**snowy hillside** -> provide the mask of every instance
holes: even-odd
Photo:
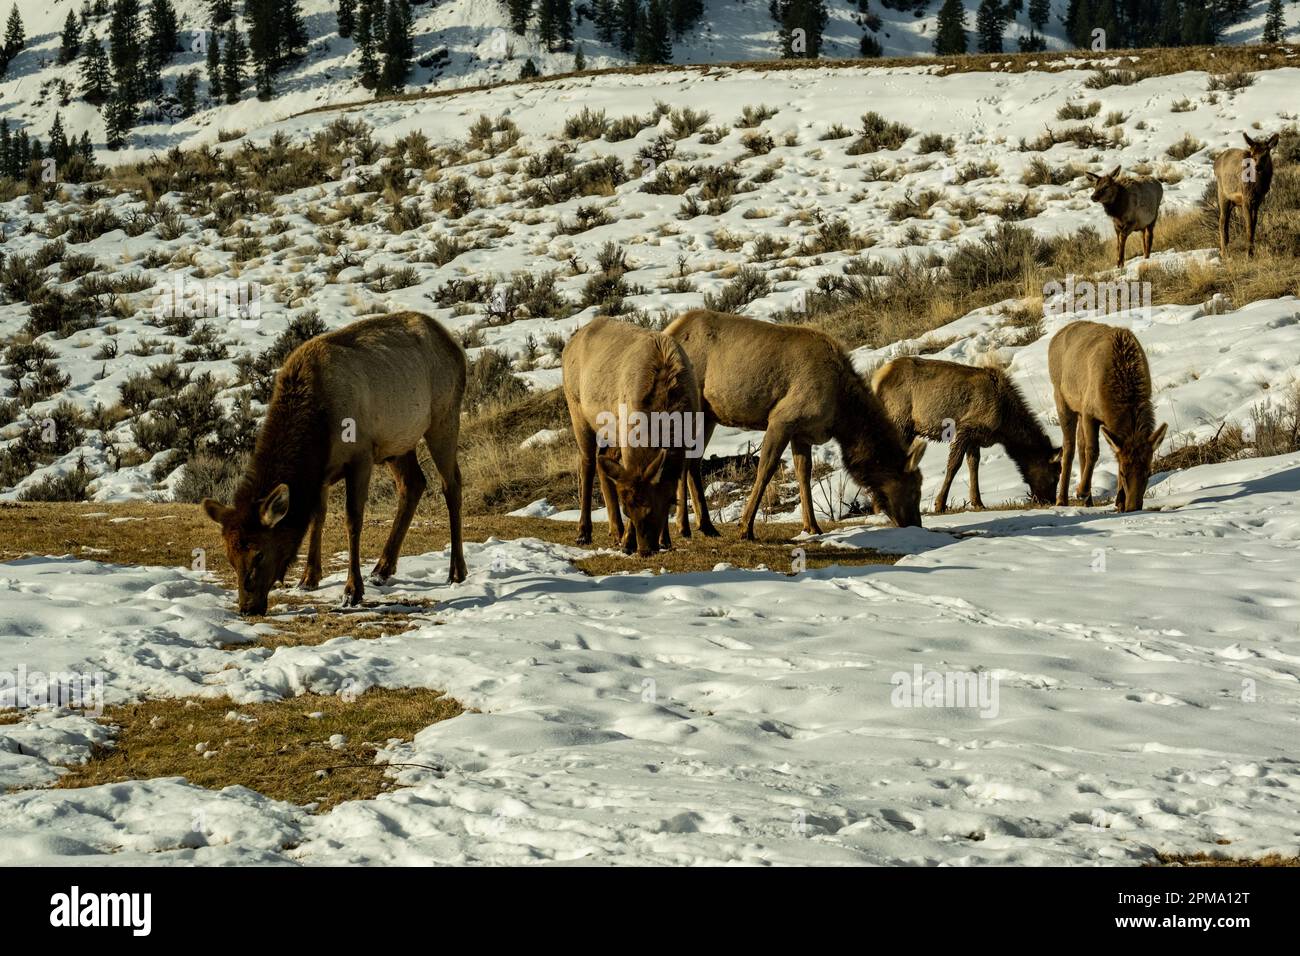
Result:
[[[250,129],[309,108],[370,98],[356,80],[358,54],[354,41],[337,35],[336,0],[299,0],[310,44],[306,58],[283,73],[271,103],[258,102],[250,87],[239,104],[204,105],[196,115],[179,123],[144,122],[133,130],[128,146],[114,160],[131,160],[178,143],[210,140],[218,129]],[[549,52],[532,26],[524,37],[512,33],[503,0],[444,0],[413,4],[414,64],[407,91],[475,86],[517,79],[524,60],[532,59],[544,75],[574,70],[573,51]],[[58,65],[60,37],[68,10],[81,10],[81,0],[51,0],[47,3],[19,2],[28,40],[0,81],[0,113],[14,126],[27,125],[34,134],[45,135],[57,108],[69,133],[89,132],[97,148],[105,143],[103,120],[97,109],[76,96],[68,106],[59,107],[50,85],[64,79],[75,91],[80,85],[80,63]],[[674,44],[673,64],[719,63],[776,59],[779,51],[778,28],[769,15],[767,0],[704,0],[705,14],[695,29]],[[865,15],[854,0],[829,2],[823,57],[856,59],[864,33],[879,41],[884,56],[929,56],[932,52],[939,0],[921,6],[921,15],[871,2]],[[195,39],[209,24],[207,0],[174,0],[183,49],[162,73],[168,90],[185,71],[195,70],[205,77],[205,58]],[[578,19],[574,41],[583,51],[588,69],[616,67],[632,63],[632,57],[598,39],[591,19]],[[1220,42],[1232,44],[1258,43],[1263,29],[1267,0],[1254,0],[1250,14],[1227,29]],[[1043,38],[1049,51],[1070,49],[1063,27],[1066,0],[1055,0]],[[1019,38],[1031,32],[1026,5],[1006,27],[1004,50],[1015,53]],[[1286,3],[1283,11],[1289,38],[1300,28],[1300,5]],[[971,52],[975,51],[976,0],[964,0]],[[108,17],[92,18],[89,30],[107,43]]]

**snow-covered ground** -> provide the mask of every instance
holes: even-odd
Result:
[[[827,535],[832,541],[914,552],[892,567],[832,568],[795,574],[719,569],[707,574],[586,577],[568,566],[569,548],[526,540],[468,546],[469,581],[445,588],[445,555],[408,558],[385,594],[437,598],[439,624],[380,639],[242,652],[217,649],[246,631],[211,585],[185,570],[107,566],[65,558],[29,559],[0,566],[7,659],[24,658],[31,669],[105,671],[109,701],[136,693],[229,693],[238,704],[311,690],[330,694],[371,685],[439,687],[480,710],[429,727],[388,758],[444,769],[399,771],[404,789],[316,816],[237,787],[214,793],[172,778],[70,790],[29,789],[0,797],[0,856],[13,863],[301,862],[305,863],[606,862],[639,863],[1136,863],[1159,851],[1296,852],[1300,839],[1300,785],[1294,753],[1300,714],[1300,591],[1294,572],[1300,541],[1300,455],[1190,469],[1155,486],[1155,511],[1130,515],[1076,509],[969,514],[930,521],[926,532],[867,526]],[[0,783],[31,785],[51,776],[44,761],[73,759],[104,733],[83,717],[46,715],[0,729]],[[929,675],[973,681],[965,706],[933,706]]]

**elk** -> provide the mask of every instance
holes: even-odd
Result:
[[[1116,166],[1111,172],[1100,176],[1090,172],[1085,173],[1095,187],[1090,199],[1100,204],[1111,219],[1115,230],[1117,250],[1117,267],[1123,267],[1127,240],[1131,233],[1142,232],[1144,258],[1150,258],[1155,226],[1164,190],[1158,181],[1148,178],[1120,178],[1120,166]]]
[[[704,502],[700,470],[703,440],[700,394],[691,363],[677,342],[664,334],[600,316],[574,334],[562,354],[563,389],[579,451],[580,516],[577,543],[590,544],[592,531],[591,506],[593,480],[598,476],[607,511],[610,533],[628,555],[635,551],[643,557],[672,546],[667,524],[679,477],[690,476],[701,533],[717,536]],[[684,503],[678,513],[679,534],[690,537],[689,520]],[[636,415],[650,427],[638,430]],[[619,505],[629,518],[625,530]],[[630,430],[623,427],[627,419],[634,419]]]
[[[811,447],[834,438],[840,446],[845,467],[853,478],[870,492],[898,526],[920,526],[921,475],[917,466],[926,444],[921,438],[906,449],[899,432],[838,341],[820,330],[775,324],[706,310],[695,310],[682,314],[664,330],[683,346],[701,383],[705,446],[717,424],[765,431],[756,478],[740,520],[742,538],[753,540],[755,517],[765,489],[777,469],[787,445],[791,447],[800,495],[804,533],[821,534],[811,494]]]
[[[1279,134],[1275,133],[1266,139],[1255,139],[1243,132],[1248,149],[1233,148],[1226,150],[1215,158],[1214,164],[1217,192],[1220,252],[1226,258],[1231,216],[1234,207],[1241,207],[1245,220],[1248,257],[1253,257],[1256,232],[1260,208],[1270,188],[1273,175],[1272,150],[1279,141]]]
[[[220,525],[225,550],[237,577],[240,614],[264,615],[271,586],[283,580],[309,530],[310,540],[300,587],[314,589],[321,578],[321,542],[330,485],[345,480],[349,564],[343,604],[360,605],[364,592],[360,568],[360,538],[372,467],[379,462],[388,464],[398,492],[397,511],[386,543],[370,577],[378,585],[395,573],[400,547],[427,483],[415,450],[422,437],[440,477],[449,517],[452,549],[448,582],[461,582],[466,576],[461,523],[461,476],[457,458],[460,411],[467,375],[465,354],[459,343],[435,320],[419,313],[404,312],[365,319],[307,341],[288,356],[277,376],[272,398],[248,468],[230,506],[209,498],[201,504],[208,516]]]
[[[933,509],[938,513],[946,511],[949,489],[963,456],[969,469],[971,507],[983,508],[978,479],[980,449],[1001,443],[1026,481],[1033,499],[1042,503],[1052,502],[1059,470],[1060,449],[1054,448],[1013,382],[1002,369],[967,366],[953,362],[915,357],[902,357],[888,362],[872,377],[872,387],[906,444],[919,435],[931,440],[950,441],[946,474]]]
[[[1115,502],[1118,512],[1141,511],[1153,457],[1167,430],[1166,423],[1156,428],[1151,398],[1151,380],[1146,356],[1136,336],[1128,329],[1087,321],[1070,322],[1052,337],[1048,350],[1049,372],[1063,435],[1060,480],[1056,504],[1066,506],[1076,438],[1081,446],[1080,477],[1077,494],[1089,508],[1093,505],[1091,481],[1098,454],[1098,432],[1104,435],[1118,462],[1119,472]]]

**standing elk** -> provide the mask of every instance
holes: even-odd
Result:
[[[1059,473],[1060,449],[1054,448],[1013,382],[1002,369],[974,367],[947,361],[903,356],[884,365],[872,378],[872,387],[907,444],[918,434],[926,439],[951,441],[945,478],[935,502],[935,512],[945,512],[950,485],[964,456],[969,466],[971,507],[983,508],[978,479],[980,449],[1002,443],[1024,478],[1035,501],[1051,503]]]
[[[1271,151],[1279,141],[1279,134],[1275,133],[1266,139],[1255,140],[1248,133],[1242,133],[1248,149],[1233,148],[1225,151],[1215,158],[1214,167],[1217,191],[1220,255],[1226,257],[1232,211],[1236,206],[1242,209],[1245,222],[1248,257],[1253,257],[1260,208],[1271,186],[1273,171]]]
[[[1078,495],[1089,508],[1093,505],[1091,481],[1098,454],[1098,431],[1104,435],[1118,461],[1119,471],[1115,504],[1119,512],[1141,511],[1153,457],[1167,430],[1166,423],[1156,428],[1151,398],[1151,380],[1146,356],[1135,335],[1127,329],[1089,321],[1075,321],[1058,331],[1049,344],[1049,371],[1063,434],[1060,481],[1056,504],[1066,506],[1076,437],[1082,446]]]
[[[765,489],[778,467],[787,444],[792,448],[805,533],[821,534],[814,512],[811,489],[811,447],[834,438],[840,446],[845,467],[858,483],[868,489],[898,526],[920,526],[921,475],[917,466],[926,444],[919,438],[909,451],[875,395],[853,367],[847,353],[832,337],[816,329],[781,325],[704,310],[692,310],[677,318],[664,330],[684,347],[701,384],[705,427],[705,446],[717,424],[765,431],[756,480],[741,517],[742,538],[753,540],[755,517]],[[685,487],[680,488],[679,501],[685,498]]]
[[[1100,203],[1112,221],[1116,235],[1117,255],[1117,266],[1122,268],[1125,258],[1125,248],[1129,235],[1135,232],[1142,232],[1144,258],[1150,258],[1155,226],[1164,190],[1157,180],[1147,178],[1133,179],[1120,176],[1120,167],[1116,166],[1111,172],[1100,176],[1090,172],[1085,173],[1094,186],[1092,201]]]
[[[590,544],[592,484],[597,472],[608,515],[610,533],[626,552],[646,556],[671,544],[667,523],[679,477],[690,476],[702,534],[717,535],[704,502],[700,471],[703,435],[699,388],[689,360],[674,338],[602,316],[580,329],[567,344],[562,355],[563,387],[579,452],[580,514],[577,543]],[[609,427],[635,415],[648,424],[639,441],[610,440]],[[678,513],[678,529],[684,538],[691,534],[684,502]],[[625,531],[619,504],[629,517]]]
[[[201,506],[221,527],[224,546],[237,578],[240,614],[264,615],[271,586],[283,579],[310,527],[311,537],[300,587],[315,588],[321,578],[321,540],[330,485],[345,480],[349,563],[344,604],[360,605],[364,591],[360,569],[360,539],[372,468],[376,462],[388,463],[398,492],[398,507],[387,541],[370,579],[381,584],[395,572],[401,545],[427,483],[415,450],[422,437],[441,478],[450,521],[451,555],[448,582],[465,580],[461,519],[461,477],[457,456],[461,404],[467,380],[464,349],[436,320],[418,313],[405,312],[365,319],[307,341],[288,356],[278,374],[272,398],[248,469],[229,507],[208,497]]]

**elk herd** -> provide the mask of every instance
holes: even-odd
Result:
[[[717,425],[764,431],[757,473],[739,520],[741,537],[751,539],[764,492],[790,448],[806,534],[821,534],[812,499],[812,446],[835,439],[844,469],[871,497],[873,507],[901,527],[921,525],[921,459],[929,439],[949,442],[948,464],[933,510],[945,512],[951,483],[963,460],[968,464],[971,506],[982,507],[978,476],[980,449],[1002,444],[1037,503],[1067,505],[1076,446],[1081,460],[1076,497],[1092,507],[1092,479],[1102,435],[1118,460],[1117,511],[1141,510],[1153,457],[1167,430],[1154,422],[1149,368],[1141,344],[1127,328],[1075,320],[1053,335],[1047,361],[1063,439],[1056,448],[1003,370],[911,356],[890,360],[866,382],[841,344],[823,331],[695,309],[658,331],[600,316],[576,331],[561,355],[563,391],[577,444],[580,509],[577,543],[592,542],[592,486],[599,482],[611,538],[627,552],[646,556],[671,545],[669,522],[674,509],[679,536],[690,537],[689,497],[702,535],[717,536],[705,499],[701,454]],[[364,591],[360,565],[361,530],[373,465],[387,464],[396,486],[398,511],[370,581],[380,584],[394,574],[403,540],[427,484],[415,450],[423,438],[442,484],[451,530],[449,582],[464,581],[458,437],[468,364],[461,344],[431,316],[405,312],[362,320],[303,343],[284,362],[248,468],[230,506],[205,498],[204,512],[220,525],[225,550],[237,577],[240,613],[260,615],[309,536],[301,587],[314,588],[321,579],[321,536],[330,486],[344,480],[349,561],[344,603],[360,605]],[[1271,151],[1279,135],[1257,140],[1244,133],[1247,149],[1229,149],[1215,160],[1221,250],[1225,255],[1232,208],[1244,210],[1248,253],[1253,255],[1259,211],[1272,179]],[[1106,175],[1090,175],[1097,201],[1114,222],[1120,267],[1129,234],[1142,233],[1144,256],[1149,257],[1163,189],[1155,180],[1124,178],[1117,167]],[[611,441],[608,423],[614,409],[637,418],[639,426]],[[683,440],[694,427],[698,441]]]

